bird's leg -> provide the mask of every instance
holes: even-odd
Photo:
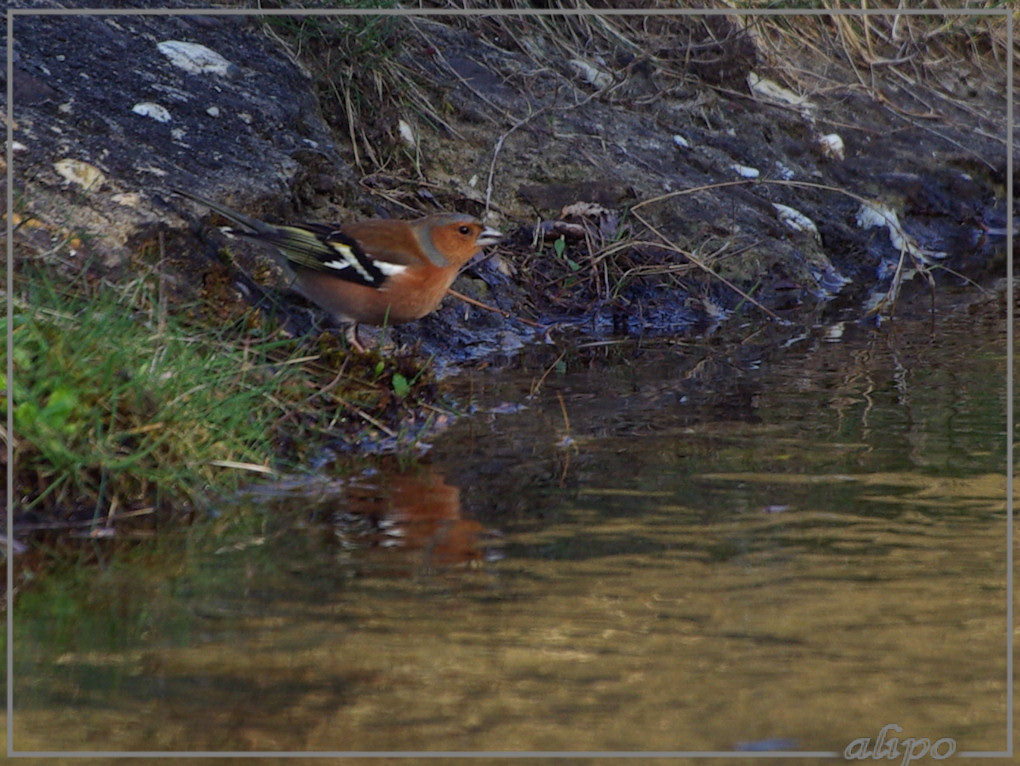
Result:
[[[360,342],[358,338],[358,323],[354,322],[349,325],[345,333],[345,337],[351,347],[359,353],[363,354],[367,353],[366,349]]]

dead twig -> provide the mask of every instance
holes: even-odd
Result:
[[[524,117],[503,133],[499,137],[494,148],[493,155],[490,165],[487,179],[485,201],[485,211],[488,212],[490,208],[490,202],[493,190],[493,181],[496,162],[499,154],[507,137],[528,122],[544,112],[548,108],[544,107],[536,111],[531,111]]]
[[[362,410],[353,404],[337,396],[336,401],[372,425],[392,438],[397,438],[397,432],[389,428],[377,419]]]
[[[488,311],[499,314],[506,318],[514,317],[519,321],[530,326],[543,329],[544,325],[531,321],[507,311],[489,305],[463,294],[453,289],[448,289],[449,294],[467,303]]]
[[[566,351],[562,351],[551,365],[549,365],[537,381],[533,382],[530,389],[529,396],[534,397],[541,389],[545,380],[562,360],[566,353]]]
[[[780,317],[730,281],[716,272],[712,268],[688,251],[683,250],[644,218],[638,214],[634,214],[635,218],[663,241],[665,248],[684,256],[692,263],[724,284],[743,298],[758,308],[772,319],[778,321],[783,321]]]

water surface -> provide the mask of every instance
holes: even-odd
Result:
[[[118,555],[105,570],[59,572],[21,598],[16,611],[15,745],[18,749],[447,750],[836,750],[893,722],[909,737],[954,737],[961,752],[1005,747],[1005,347],[1002,303],[992,299],[968,307],[960,299],[877,328],[849,325],[821,329],[768,354],[754,347],[760,328],[748,324],[744,344],[627,344],[540,355],[532,366],[458,381],[454,397],[478,409],[439,437],[422,462],[370,469],[347,481],[325,475],[295,479],[221,506],[215,518]]]

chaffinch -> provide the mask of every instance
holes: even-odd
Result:
[[[288,225],[272,225],[175,187],[174,192],[208,207],[238,225],[241,229],[225,227],[223,232],[269,243],[278,251],[277,260],[293,274],[295,287],[309,300],[343,320],[376,325],[405,323],[421,318],[437,308],[461,268],[484,247],[496,243],[502,236],[500,232],[484,225],[468,214],[438,213],[414,220],[371,219],[345,224],[300,223]]]

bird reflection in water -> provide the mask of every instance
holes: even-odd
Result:
[[[350,484],[345,493],[343,509],[336,512],[334,519],[337,537],[345,546],[361,548],[371,547],[396,549],[408,553],[414,553],[418,570],[426,572],[439,568],[462,565],[475,566],[499,557],[489,547],[497,533],[484,527],[477,521],[462,517],[459,488],[446,483],[440,474],[424,472],[393,474],[377,474]],[[409,562],[390,559],[388,563],[400,569]]]

